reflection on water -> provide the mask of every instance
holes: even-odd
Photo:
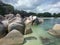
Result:
[[[41,24],[37,26],[34,26],[32,28],[33,33],[28,35],[25,35],[25,37],[27,42],[24,45],[60,45],[60,38],[55,37],[49,34],[48,33],[47,30],[51,29],[53,27],[54,24],[57,24],[57,23],[60,24],[60,19],[57,18],[55,19],[53,18],[53,19],[44,19],[44,23]],[[33,40],[33,38],[32,39],[31,38],[26,38],[26,37],[35,36],[37,38],[36,40]],[[31,39],[31,40],[30,39]],[[29,41],[30,40],[30,41]]]

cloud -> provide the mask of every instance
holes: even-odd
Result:
[[[34,10],[32,9],[36,8],[37,5],[39,5],[38,0],[33,0],[35,1],[31,0],[21,0],[17,1],[17,3],[13,6],[16,8],[24,10]]]
[[[2,0],[6,3],[8,3],[14,6],[15,8],[20,9],[27,10],[28,9],[32,9],[36,7],[38,4],[39,6],[39,2],[41,1],[37,0],[32,1],[34,0]]]
[[[57,4],[49,4],[37,6],[36,10],[35,8],[36,12],[43,12],[41,13],[46,12],[55,13],[59,13],[60,11],[59,12],[60,8],[60,2],[55,3]]]
[[[60,12],[59,9],[60,11],[60,0],[3,0],[3,2],[8,3],[14,6],[16,9],[20,10],[24,10],[28,12],[30,11],[33,12],[38,12],[36,13],[43,12],[48,12],[55,13],[53,12],[58,13]]]

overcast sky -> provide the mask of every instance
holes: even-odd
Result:
[[[3,2],[8,3],[14,6],[16,9],[21,10],[26,10],[28,13],[29,11],[34,12],[41,13],[46,12],[55,13],[59,13],[60,11],[60,0],[3,0]]]

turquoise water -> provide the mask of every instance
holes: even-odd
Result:
[[[44,19],[44,22],[41,24],[37,26],[37,25],[32,26],[32,30],[33,32],[34,33],[23,36],[26,38],[24,45],[60,45],[60,38],[55,37],[47,33],[49,32],[46,32],[54,26],[54,24],[59,23],[60,25],[60,19],[56,19],[58,18],[54,19]]]

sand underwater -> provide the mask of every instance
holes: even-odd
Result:
[[[60,19],[56,18],[57,19],[53,18],[55,19],[46,19],[45,18],[44,23],[41,24],[37,26],[37,25],[32,26],[32,29],[33,33],[29,34],[24,36],[25,40],[23,45],[60,45],[60,38],[58,38],[49,34],[48,33],[47,31],[52,28],[54,24],[59,23],[60,23],[59,19],[60,21]]]

